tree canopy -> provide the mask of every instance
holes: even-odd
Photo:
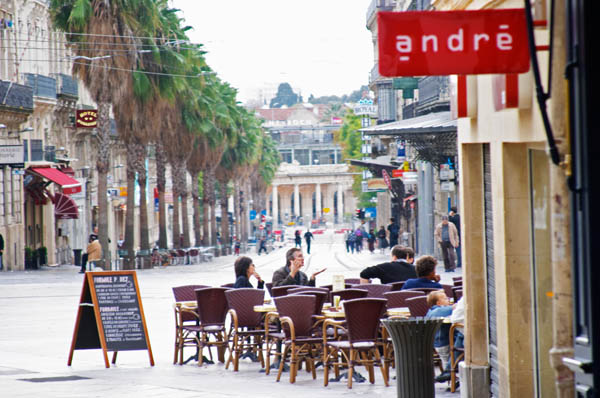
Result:
[[[300,102],[301,102],[301,98],[293,92],[292,88],[289,83],[281,83],[278,88],[276,96],[271,100],[270,105],[271,108],[280,108],[284,106],[290,107]]]

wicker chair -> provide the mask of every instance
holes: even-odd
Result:
[[[423,317],[428,313],[429,308],[427,304],[427,296],[419,296],[405,299],[406,306],[409,308],[412,317]]]
[[[204,347],[208,348],[211,359],[212,361],[212,353],[210,349],[213,346],[217,347],[218,359],[221,363],[225,362],[225,352],[227,345],[225,323],[228,307],[225,292],[232,289],[220,287],[209,288],[199,289],[195,291],[197,303],[197,312],[200,323],[201,324],[195,327],[200,335],[196,340],[198,351],[198,365],[201,366],[203,362],[203,357],[202,355]],[[213,337],[214,340],[209,339]]]
[[[384,293],[384,296],[387,300],[387,308],[407,307],[406,302],[405,302],[407,298],[423,296],[424,293],[416,291],[391,291]]]
[[[257,355],[262,367],[264,367],[264,359],[262,353],[262,347],[264,332],[262,321],[262,314],[254,311],[254,306],[263,304],[265,291],[261,289],[246,288],[227,290],[225,295],[229,308],[228,312],[231,318],[228,335],[230,353],[225,368],[228,369],[229,364],[233,362],[233,370],[238,372],[239,366],[239,360],[244,350],[250,350]]]
[[[465,352],[463,346],[457,347],[455,344],[455,333],[460,333],[455,329],[464,327],[463,323],[454,323],[450,328],[449,334],[450,346],[450,357],[451,375],[450,386],[451,392],[455,392],[456,388],[457,380],[458,365],[460,361],[464,359]]]
[[[449,299],[452,299],[454,297],[453,290],[452,291],[453,286],[452,285],[442,284],[443,289],[446,295]]]
[[[364,298],[368,295],[368,291],[367,291],[363,289],[345,289],[343,290],[335,291],[331,293],[332,298],[335,296],[339,296],[341,301],[345,301],[358,298]]]
[[[455,303],[459,301],[462,296],[463,292],[462,286],[457,286],[459,287],[454,287],[452,288],[454,301]]]
[[[413,288],[409,289],[402,289],[402,291],[418,291],[422,292],[426,295],[431,292],[436,291],[442,290],[442,288]]]
[[[311,370],[313,379],[316,379],[316,373],[314,359],[315,351],[319,354],[323,338],[313,335],[313,321],[314,309],[316,305],[316,297],[312,295],[297,294],[294,294],[283,297],[278,297],[274,299],[285,336],[284,342],[284,348],[281,358],[277,379],[279,382],[285,363],[289,353],[290,359],[290,384],[295,382],[300,362],[304,360],[306,363],[307,370]]]
[[[293,289],[299,287],[296,285],[284,285],[282,286],[273,286],[271,289],[270,293],[273,298],[287,295],[288,291],[288,290]]]
[[[384,298],[384,293],[391,291],[392,286],[385,284],[357,284],[352,286],[352,289],[360,289],[367,290],[368,293],[367,298]]]
[[[173,364],[177,363],[178,355],[179,353],[179,364],[183,364],[183,350],[185,346],[192,346],[196,347],[196,339],[194,336],[195,330],[191,330],[189,326],[197,326],[199,322],[197,315],[194,311],[185,309],[180,305],[176,305],[175,307],[175,350]],[[177,302],[183,302],[196,301],[195,290],[210,287],[206,285],[185,285],[181,286],[175,287],[172,288],[176,303]]]
[[[336,376],[339,376],[339,367],[348,365],[348,388],[352,388],[354,366],[360,364],[366,367],[369,373],[369,381],[374,384],[374,371],[373,366],[380,366],[385,385],[389,386],[387,374],[381,360],[378,337],[380,325],[380,318],[385,311],[386,300],[374,298],[364,298],[345,301],[344,305],[346,320],[346,327],[342,326],[342,322],[328,319],[323,323],[323,344],[324,386],[328,385],[329,366],[333,366]],[[346,331],[348,340],[327,340],[325,330],[332,326]],[[343,361],[337,361],[341,354]],[[375,360],[371,359],[374,354]]]
[[[405,283],[405,281],[398,281],[400,282],[396,282],[388,283],[388,285],[392,286],[391,292],[392,291],[397,291],[401,290],[403,286]]]

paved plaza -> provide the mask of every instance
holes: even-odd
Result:
[[[66,366],[82,287],[83,278],[77,266],[44,267],[39,271],[0,272],[0,397],[228,397],[311,396],[345,397],[349,396],[396,397],[395,379],[390,381],[390,387],[386,388],[380,374],[376,372],[376,383],[355,383],[350,391],[344,381],[330,383],[328,387],[323,387],[322,370],[317,368],[317,380],[313,380],[309,372],[300,371],[295,384],[289,384],[287,372],[277,384],[275,371],[268,376],[259,372],[260,364],[241,361],[239,373],[224,369],[222,364],[198,366],[193,360],[184,366],[173,365],[174,323],[172,287],[189,284],[204,284],[216,286],[234,281],[233,255],[194,265],[181,265],[137,271],[137,275],[155,366],[150,366],[147,351],[124,351],[119,353],[116,365],[106,370],[101,350],[75,350],[72,367]],[[311,254],[306,256],[304,272],[308,274],[325,267],[327,271],[317,277],[317,285],[330,284],[333,274],[343,274],[347,277],[357,277],[361,269],[389,259],[389,250],[385,254],[364,252],[357,254],[347,254],[340,235],[327,232],[315,237]],[[258,271],[266,281],[270,281],[273,271],[284,264],[284,252],[291,246],[287,245],[266,255],[251,254]],[[436,383],[436,397],[458,397],[459,393],[446,393],[447,383]],[[451,277],[459,274],[443,272],[443,263],[438,268],[443,283],[452,283]],[[364,373],[364,367],[357,370]]]

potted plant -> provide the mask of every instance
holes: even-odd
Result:
[[[44,246],[42,246],[37,249],[37,252],[38,266],[47,264],[47,248]]]
[[[25,249],[25,269],[33,269],[37,268],[36,259],[36,252],[33,248],[26,246]]]

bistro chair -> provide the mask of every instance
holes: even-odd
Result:
[[[332,299],[336,296],[340,296],[340,301],[345,301],[358,298],[364,298],[368,295],[368,291],[364,289],[345,289],[343,290],[335,291],[331,293]]]
[[[212,361],[212,353],[210,348],[213,346],[217,347],[218,359],[221,363],[225,363],[225,351],[227,347],[227,343],[225,323],[228,307],[225,292],[232,289],[220,287],[210,288],[198,289],[195,291],[197,303],[197,312],[200,323],[196,328],[200,336],[196,340],[198,351],[198,365],[201,366],[203,362],[203,348],[207,347]],[[211,336],[214,340],[210,340]]]
[[[352,287],[352,285],[359,284],[361,283],[360,278],[347,278],[344,280],[346,289],[348,289]]]
[[[412,317],[424,317],[427,313],[429,309],[427,302],[427,296],[419,296],[417,297],[406,298],[405,301],[406,305],[409,309]]]
[[[264,367],[264,359],[262,353],[262,346],[264,334],[264,330],[262,327],[262,314],[254,311],[254,306],[263,304],[265,291],[261,289],[246,288],[226,290],[225,295],[229,309],[228,313],[231,319],[228,335],[230,353],[225,368],[228,369],[229,364],[233,362],[233,370],[238,372],[239,366],[239,360],[242,356],[244,350],[250,350],[257,355],[262,367]]]
[[[197,326],[199,322],[197,315],[193,308],[186,308],[180,303],[185,302],[196,302],[195,290],[210,287],[206,285],[184,285],[172,288],[176,303],[174,307],[176,329],[175,330],[175,350],[173,364],[177,363],[178,353],[179,355],[179,364],[183,364],[183,350],[185,346],[197,346],[194,335],[196,328],[189,329],[190,326]]]
[[[316,379],[316,374],[314,357],[315,353],[319,353],[323,339],[313,334],[313,321],[314,309],[316,305],[316,296],[306,294],[293,294],[283,297],[278,297],[274,299],[285,336],[283,343],[284,347],[281,357],[277,380],[280,381],[281,375],[287,358],[289,353],[290,369],[289,371],[290,383],[294,383],[296,379],[298,369],[301,361],[305,361],[307,369],[311,371],[313,379]]]
[[[465,326],[461,323],[454,323],[450,328],[449,334],[450,346],[450,357],[451,375],[450,386],[451,392],[455,392],[456,388],[457,380],[458,365],[460,361],[464,359],[465,352],[464,350],[464,346],[458,347],[455,344],[455,334],[460,332],[456,329],[461,329]]]
[[[284,285],[282,286],[277,286],[276,288],[274,285],[271,289],[271,297],[276,298],[274,297],[279,297],[284,296],[288,294],[288,290],[293,289],[299,287],[296,285]]]
[[[401,281],[397,282],[387,283],[392,287],[391,290],[392,291],[397,291],[401,290],[403,286],[405,283],[405,281]]]
[[[414,291],[392,291],[384,293],[384,297],[387,301],[387,308],[407,307],[406,302],[407,298],[423,296],[425,293]]]
[[[455,303],[459,301],[462,296],[463,292],[462,286],[457,286],[459,287],[454,287],[452,288],[454,301]]]
[[[353,373],[355,365],[362,365],[366,367],[369,373],[369,381],[374,384],[374,366],[379,366],[386,386],[389,386],[387,374],[384,368],[380,354],[378,337],[380,325],[380,319],[385,310],[386,300],[374,298],[364,298],[344,301],[345,319],[345,328],[342,322],[328,319],[323,322],[323,350],[324,386],[328,385],[329,366],[333,366],[337,377],[339,374],[339,367],[348,366],[348,388],[352,388]],[[347,340],[327,340],[326,328],[332,327],[346,331]],[[344,361],[339,361],[340,357]]]
[[[190,264],[199,264],[201,260],[200,251],[196,248],[191,248],[188,252],[189,260]]]
[[[384,293],[385,293],[391,290],[391,286],[386,284],[357,284],[352,286],[352,289],[362,289],[367,291],[368,293],[366,297],[371,298],[384,298]]]
[[[235,283],[227,283],[220,286],[223,287],[233,289],[235,285]]]
[[[446,284],[442,284],[443,289],[446,295],[449,299],[453,299],[454,295],[453,290],[453,286],[451,285]]]
[[[272,297],[272,287],[274,285],[270,282],[266,283],[265,282],[265,286],[267,290],[268,291],[270,296]]]
[[[418,291],[422,292],[426,295],[430,293],[430,292],[442,290],[442,288],[413,288],[409,289],[404,289],[401,291]]]
[[[327,289],[331,293],[333,290],[333,285],[322,285],[324,286],[320,286],[320,288]],[[332,300],[331,294],[330,294],[327,301],[331,302]]]

